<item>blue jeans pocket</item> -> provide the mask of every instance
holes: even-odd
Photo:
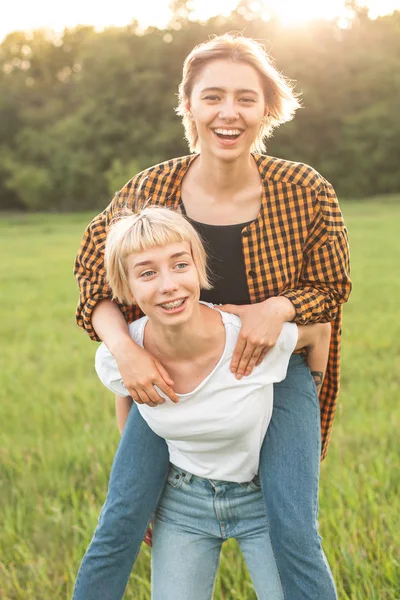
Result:
[[[253,480],[248,483],[248,489],[254,491],[260,491],[261,489],[261,484],[259,475],[257,474],[253,479]]]
[[[186,473],[183,472],[177,469],[174,465],[170,465],[170,466],[167,478],[167,483],[173,487],[173,488],[177,489],[181,487],[185,477]]]

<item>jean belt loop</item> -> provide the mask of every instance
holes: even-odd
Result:
[[[182,475],[184,478],[184,482],[188,484],[189,483],[191,482],[193,475],[190,473],[187,472],[183,473],[182,471]]]

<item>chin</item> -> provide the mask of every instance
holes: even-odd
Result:
[[[170,328],[173,327],[179,327],[179,328],[185,325],[190,320],[190,316],[188,315],[175,315],[177,316],[163,318],[159,321],[162,326]]]
[[[242,148],[236,147],[238,148],[229,148],[223,149],[219,148],[214,151],[214,155],[219,159],[227,163],[233,162],[238,159],[245,155],[246,156],[250,154],[250,148]]]

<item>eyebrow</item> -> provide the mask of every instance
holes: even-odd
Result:
[[[183,251],[172,254],[169,258],[172,259],[178,258],[185,255],[190,256],[190,254],[186,251]],[[136,267],[151,265],[154,261],[149,260],[145,260],[145,261],[138,262],[134,264],[134,268],[138,268]]]
[[[250,93],[255,95],[258,96],[258,92],[255,90],[247,88],[242,88],[234,91],[239,94],[244,93]],[[214,91],[225,92],[226,90],[225,88],[215,87],[207,87],[202,90],[201,93],[205,93],[210,91]]]

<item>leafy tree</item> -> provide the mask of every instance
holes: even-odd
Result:
[[[302,94],[303,107],[292,122],[280,128],[268,143],[268,153],[311,164],[331,180],[340,194],[358,197],[400,190],[400,122],[398,118],[398,100],[400,93],[400,12],[373,20],[365,10],[350,2],[353,19],[345,29],[335,22],[317,22],[305,27],[285,29],[275,20],[266,22],[259,18],[259,7],[251,0],[241,0],[229,17],[214,17],[204,24],[193,20],[190,0],[173,0],[171,22],[164,31],[151,27],[143,34],[135,21],[123,28],[111,27],[100,33],[89,27],[66,29],[61,36],[44,31],[11,33],[0,45],[0,209],[53,210],[95,210],[103,207],[115,190],[138,171],[150,165],[188,152],[181,123],[174,113],[183,60],[193,46],[212,35],[234,30],[261,41],[275,58],[278,69],[297,82],[296,90]]]

